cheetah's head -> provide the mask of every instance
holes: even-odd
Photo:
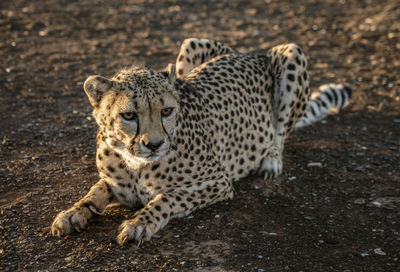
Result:
[[[174,65],[169,65],[167,72],[155,72],[136,67],[120,72],[110,80],[100,76],[91,76],[84,82],[84,89],[94,109],[93,114],[99,127],[99,141],[104,141],[111,148],[122,156],[129,167],[137,168],[156,161],[171,152],[174,146],[173,141],[176,131],[179,108],[178,96],[175,90],[175,69]]]

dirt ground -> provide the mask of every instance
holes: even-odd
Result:
[[[336,0],[194,1],[102,1],[50,0],[46,1],[2,0],[0,7],[0,271],[127,271],[400,271],[400,4],[398,0]],[[95,164],[95,123],[91,115],[91,108],[82,88],[83,81],[91,74],[110,76],[119,69],[134,63],[160,69],[175,61],[181,41],[189,37],[210,38],[225,42],[242,51],[266,49],[283,42],[297,42],[308,55],[313,88],[331,82],[352,84],[354,94],[351,105],[338,115],[329,117],[325,121],[297,131],[288,139],[284,157],[284,173],[272,183],[266,183],[258,177],[250,177],[237,183],[234,199],[196,212],[189,217],[173,220],[150,241],[137,248],[133,246],[122,248],[115,243],[116,229],[123,219],[132,217],[133,211],[120,207],[111,207],[101,216],[91,221],[88,230],[62,238],[49,236],[49,227],[55,215],[79,199],[97,179]],[[321,167],[308,167],[309,162],[321,163]]]

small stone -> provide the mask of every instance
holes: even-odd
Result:
[[[382,205],[383,204],[378,201],[373,201],[371,204],[377,207],[381,207]]]
[[[318,162],[311,162],[307,164],[307,167],[318,167],[322,168],[322,163]]]
[[[4,70],[8,73],[10,73],[15,71],[17,70],[13,67],[9,67]]]
[[[374,253],[378,255],[384,256],[387,255],[385,252],[383,252],[381,248],[376,248],[375,250],[374,248]]]
[[[370,255],[366,252],[362,253],[360,253],[360,256],[365,257]]]
[[[49,30],[47,29],[43,29],[45,30],[42,30],[38,32],[39,34],[39,36],[43,37],[48,35],[49,34]]]

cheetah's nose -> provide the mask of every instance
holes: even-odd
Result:
[[[150,140],[147,144],[143,141],[142,140],[143,145],[152,151],[156,151],[163,143],[164,145],[164,140],[162,140],[156,143],[150,142]]]

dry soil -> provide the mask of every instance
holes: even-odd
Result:
[[[1,0],[0,8],[0,271],[127,271],[400,271],[400,4],[398,0],[329,0],[201,1],[189,0],[151,1]],[[225,42],[241,51],[269,48],[280,43],[297,42],[308,55],[313,88],[328,82],[347,82],[353,87],[354,95],[350,106],[338,115],[329,117],[325,121],[297,131],[288,139],[284,157],[284,173],[273,182],[267,183],[257,177],[249,177],[237,183],[234,199],[196,212],[191,216],[174,220],[153,239],[140,247],[130,246],[122,248],[115,243],[116,229],[123,219],[132,217],[133,211],[120,207],[112,207],[91,222],[87,231],[62,238],[49,236],[49,227],[55,215],[79,199],[97,179],[95,164],[95,123],[91,115],[91,108],[82,89],[82,82],[91,74],[110,76],[119,69],[134,64],[160,69],[175,61],[181,41],[188,37],[210,38]],[[321,163],[321,167],[308,167],[309,162]]]

